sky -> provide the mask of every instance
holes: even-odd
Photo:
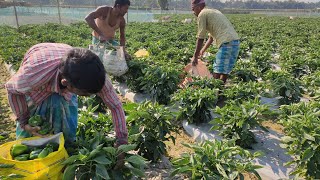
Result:
[[[302,2],[319,2],[320,0],[297,0],[295,1]],[[279,0],[282,1],[284,0]],[[268,0],[268,1],[269,1],[270,0]]]
[[[312,2],[313,3],[319,2],[320,0],[294,0],[299,2],[305,2],[308,3],[308,2]],[[273,1],[288,1],[288,0],[273,0]],[[262,1],[271,1],[271,0],[262,0]],[[221,0],[222,1],[225,2],[226,0]],[[229,1],[227,0],[227,1]]]

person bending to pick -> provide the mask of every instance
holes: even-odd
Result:
[[[197,21],[198,27],[196,48],[193,56],[191,60],[193,65],[197,65],[198,61],[198,58],[202,56],[207,49],[213,42],[215,40],[216,44],[219,49],[216,55],[213,67],[213,77],[217,79],[221,79],[225,83],[227,79],[229,74],[233,68],[237,60],[239,52],[239,44],[240,46],[239,36],[230,22],[219,10],[206,8],[205,1],[203,0],[192,0],[191,5],[195,16],[197,16]],[[204,46],[203,45],[204,40],[207,32],[209,37]]]

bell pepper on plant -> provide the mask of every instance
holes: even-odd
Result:
[[[21,155],[17,156],[13,159],[15,160],[20,161],[27,161],[29,157],[29,154],[23,154]]]
[[[11,149],[11,155],[14,157],[18,156],[25,153],[29,151],[29,150],[28,146],[21,144],[14,144]]]
[[[35,127],[36,126],[41,126],[43,122],[41,116],[39,115],[34,115],[36,116],[32,116],[28,121],[28,124],[31,126]]]

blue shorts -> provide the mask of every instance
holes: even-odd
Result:
[[[227,42],[222,44],[219,49],[217,53],[216,58],[213,65],[213,69],[214,73],[225,74],[229,74],[233,68],[237,60],[240,48],[240,41],[238,40],[232,40],[234,41]]]

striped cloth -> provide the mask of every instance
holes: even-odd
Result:
[[[239,52],[240,48],[239,50],[240,41],[238,40],[235,40],[228,42],[221,45],[217,53],[216,58],[214,62],[213,69],[214,73],[225,74],[229,74],[235,65],[236,62],[238,57]]]
[[[104,44],[106,44],[107,43],[113,46],[119,46],[119,42],[114,39],[111,39],[102,43],[100,41],[97,37],[93,36],[92,37],[92,44],[101,44],[99,43]]]
[[[45,121],[50,123],[52,129],[54,134],[61,132],[63,132],[64,137],[67,145],[75,141],[76,139],[76,134],[78,118],[78,102],[77,95],[73,95],[70,101],[65,100],[64,97],[56,93],[54,93],[38,105],[34,104],[29,97],[26,98],[28,103],[28,108],[31,115],[39,115],[46,120]],[[23,129],[21,127],[19,122],[17,122],[16,127],[16,139],[31,137],[32,135]]]
[[[72,47],[66,44],[50,43],[42,43],[31,47],[25,55],[21,65],[17,72],[5,85],[8,92],[8,100],[13,112],[16,116],[22,129],[27,123],[28,118],[31,115],[28,109],[28,105],[26,100],[26,96],[30,97],[31,101],[37,105],[39,105],[51,95],[56,93],[64,97],[65,101],[70,101],[74,94],[65,89],[60,89],[58,79],[59,71],[58,71],[61,59]],[[108,77],[106,77],[105,85],[97,95],[101,97],[104,102],[111,111],[118,144],[123,144],[127,143],[127,138],[128,134],[125,119],[125,117],[121,102],[118,97]]]

